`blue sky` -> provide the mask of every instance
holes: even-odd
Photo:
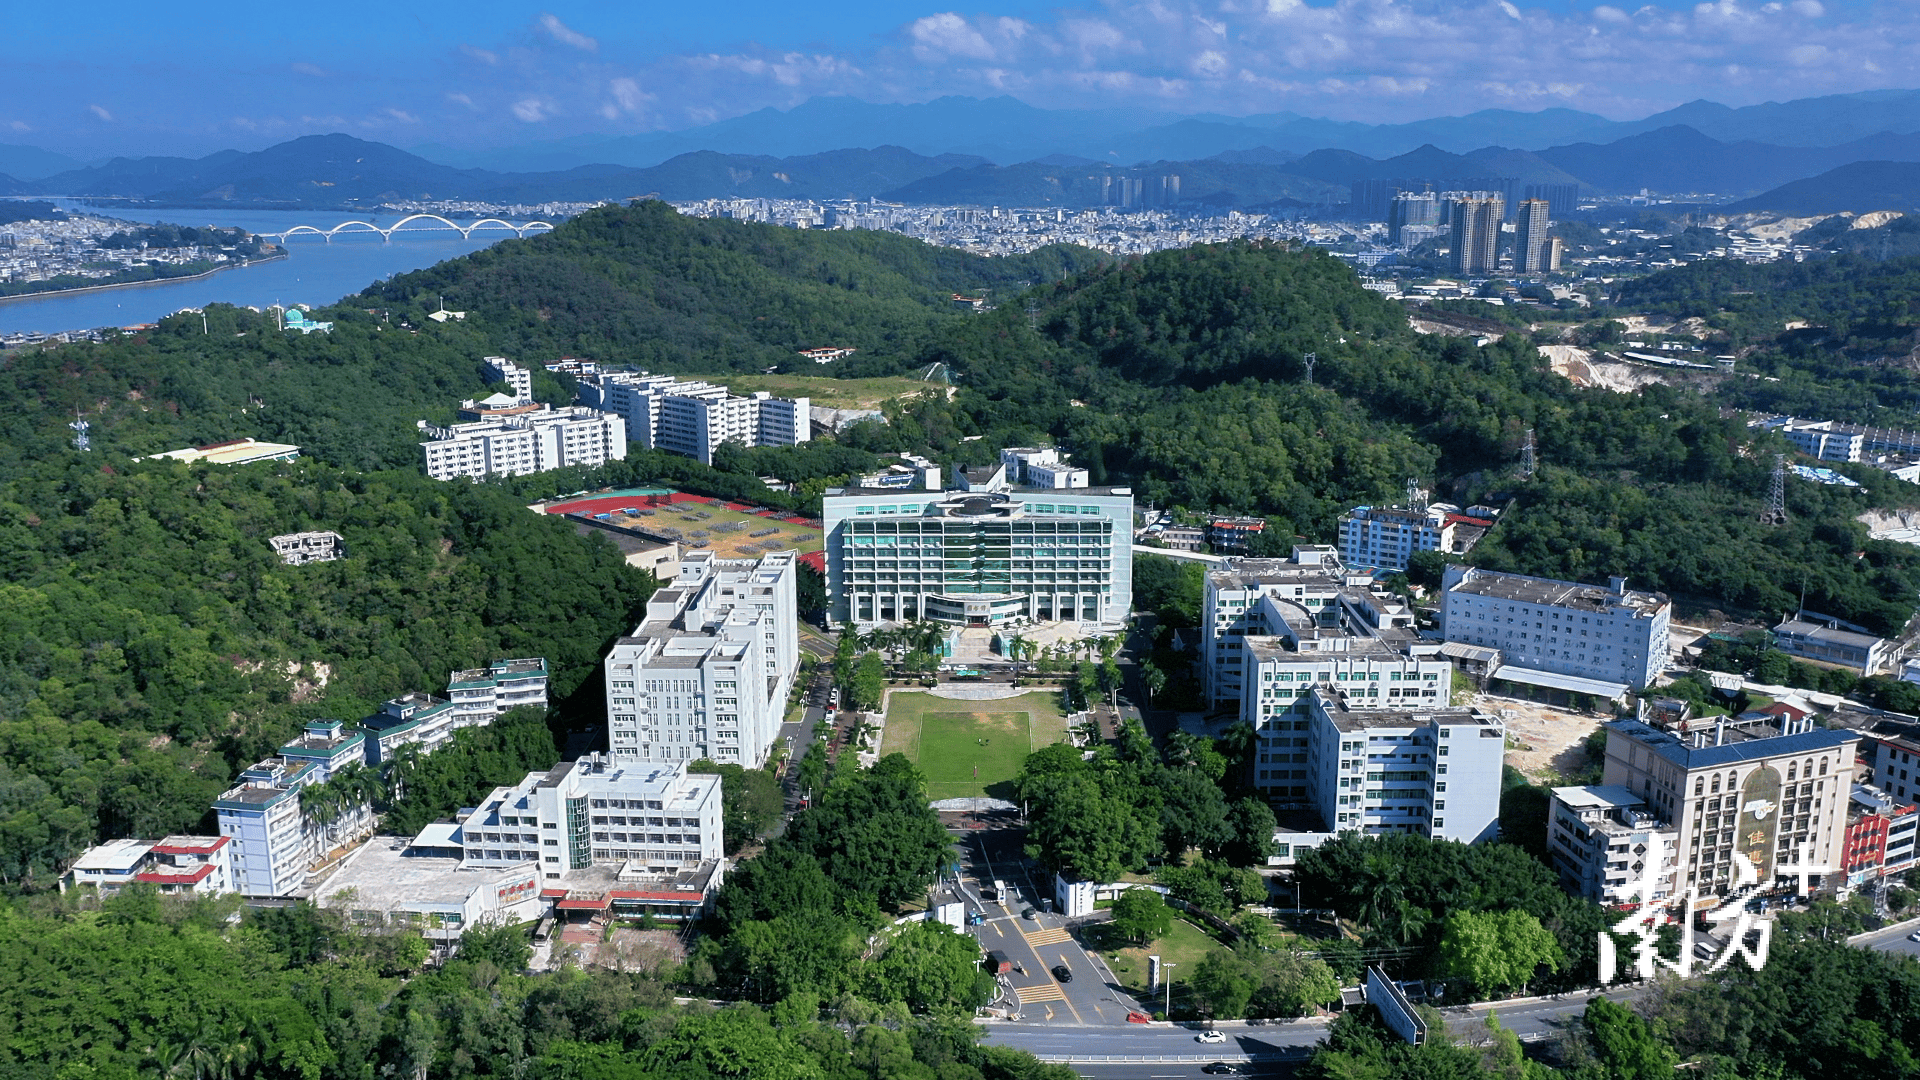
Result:
[[[589,135],[673,130],[826,93],[909,103],[948,94],[1011,95],[1044,108],[1116,107],[1239,115],[1281,111],[1381,123],[1490,108],[1574,107],[1625,120],[1701,97],[1733,105],[1870,89],[1920,86],[1920,5],[1902,0],[1604,4],[1510,0],[1160,0],[1052,5],[1020,0],[977,0],[983,7],[757,0],[713,4],[348,1],[274,8],[228,0],[73,2],[61,5],[6,4],[0,22],[9,62],[0,69],[0,140],[90,156],[254,148],[303,134],[338,130],[407,147],[428,141],[489,147]]]

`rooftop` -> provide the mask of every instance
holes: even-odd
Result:
[[[1552,793],[1555,798],[1573,809],[1630,809],[1646,805],[1644,799],[1623,785],[1591,785],[1552,788]]]
[[[1797,619],[1788,619],[1773,627],[1773,632],[1777,635],[1793,637],[1865,650],[1870,650],[1884,643],[1884,639],[1869,635],[1838,629],[1819,623]]]
[[[1376,709],[1348,710],[1344,704],[1344,694],[1317,688],[1313,693],[1318,706],[1342,733],[1359,732],[1374,729],[1427,727],[1434,724],[1473,725],[1487,729],[1482,733],[1504,734],[1504,725],[1496,718],[1458,705],[1416,709]]]
[[[1558,607],[1605,611],[1622,606],[1637,608],[1648,614],[1669,604],[1669,598],[1663,593],[1627,590],[1621,578],[1619,589],[1475,569],[1471,569],[1449,592],[1454,592]]]
[[[1623,720],[1606,725],[1608,730],[1639,743],[1664,759],[1685,769],[1706,768],[1773,757],[1817,752],[1834,749],[1861,738],[1859,733],[1844,730],[1820,729],[1789,735],[1758,735],[1728,730],[1729,741],[1717,746],[1695,747],[1675,735],[1637,720]]]

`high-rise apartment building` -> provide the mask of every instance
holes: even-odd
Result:
[[[1477,194],[1453,200],[1451,214],[1451,265],[1454,272],[1465,274],[1492,273],[1498,270],[1502,221],[1504,217],[1504,201],[1497,195],[1482,197]]]
[[[958,491],[934,492],[848,488],[827,490],[823,503],[830,617],[839,624],[871,625],[924,619],[961,625],[994,626],[1016,618],[1118,625],[1130,611],[1133,502],[1130,488],[1051,487],[1078,482],[1065,462],[1016,463],[1017,468],[1044,472],[1049,487],[1017,487],[1007,483],[1008,465],[960,471]]]
[[[754,768],[764,763],[779,730],[798,661],[796,589],[797,557],[793,552],[770,553],[757,560],[720,560],[709,552],[689,552],[682,560],[679,576],[653,594],[641,624],[629,635],[616,640],[604,663],[611,753],[617,763],[674,763],[702,759]]]
[[[1578,211],[1579,195],[1579,185],[1575,183],[1531,183],[1524,186],[1524,198],[1545,200],[1550,203],[1550,218],[1562,220],[1572,217]]]
[[[1516,274],[1532,274],[1547,273],[1556,268],[1553,257],[1555,250],[1548,234],[1551,225],[1548,200],[1542,199],[1528,199],[1520,203],[1516,216],[1516,228],[1513,255],[1513,269]]]
[[[1441,220],[1441,202],[1438,194],[1430,191],[1418,192],[1401,191],[1395,196],[1389,206],[1387,218],[1389,242],[1396,246],[1404,246],[1410,238],[1405,231],[1409,226],[1416,227],[1438,226]]]
[[[440,428],[420,422],[419,428],[431,438],[421,444],[427,475],[438,480],[524,475],[571,466],[593,467],[626,457],[627,427],[620,416],[583,407],[547,408],[501,418]]]
[[[619,371],[581,382],[579,392],[582,402],[624,417],[630,437],[644,447],[681,454],[711,465],[714,453],[724,442],[750,447],[795,445],[811,440],[810,400],[806,398],[782,399],[760,391],[744,398],[732,394],[726,387],[702,382],[682,382],[671,376]]]

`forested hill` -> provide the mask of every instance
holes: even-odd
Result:
[[[1330,543],[1338,514],[1352,505],[1396,500],[1409,476],[1431,483],[1437,496],[1462,502],[1516,499],[1515,511],[1474,554],[1473,561],[1502,569],[1594,582],[1618,574],[1697,603],[1761,614],[1789,609],[1804,582],[1808,604],[1888,632],[1904,624],[1920,586],[1920,553],[1905,545],[1870,542],[1852,516],[1867,505],[1915,505],[1914,490],[1869,467],[1854,469],[1869,494],[1790,484],[1788,526],[1758,524],[1774,444],[1757,445],[1741,420],[1694,392],[1654,386],[1632,396],[1576,387],[1551,372],[1530,342],[1516,335],[1480,348],[1464,338],[1413,335],[1395,304],[1366,291],[1333,257],[1283,246],[1241,243],[1163,252],[1035,289],[1033,318],[1016,305],[949,327],[930,356],[949,361],[962,376],[954,402],[928,402],[887,430],[858,433],[871,449],[917,448],[961,458],[1046,433],[1062,438],[1107,482],[1130,482],[1145,502],[1266,515],[1279,547],[1292,535]],[[1522,482],[1513,466],[1529,428],[1545,467],[1533,482]],[[1312,385],[1303,378],[1306,352],[1318,354]]]
[[[957,318],[950,297],[957,292],[1005,302],[1024,288],[1107,262],[1109,257],[1086,249],[1053,246],[1022,256],[987,258],[885,232],[858,230],[799,230],[681,215],[664,202],[644,201],[584,214],[550,234],[509,242],[377,285],[364,294],[367,305],[431,303],[441,296],[498,350],[529,359],[574,355],[627,362],[652,369],[750,372],[794,362],[797,349],[830,346],[857,347],[856,357],[836,365],[845,374],[887,374],[919,356],[938,327]]]

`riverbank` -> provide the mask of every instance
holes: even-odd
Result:
[[[153,278],[139,281],[113,282],[78,287],[49,289],[0,297],[0,306],[14,301],[39,300],[54,297],[75,296],[116,290],[185,283],[209,279],[225,271],[248,268],[285,260],[290,256],[284,246],[279,248],[277,254],[214,267],[198,274]]]

